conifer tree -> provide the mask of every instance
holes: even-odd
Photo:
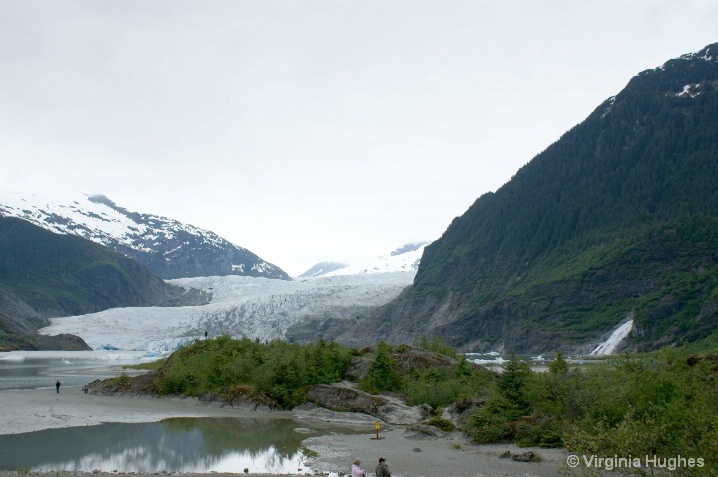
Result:
[[[531,374],[531,370],[526,362],[517,358],[513,352],[509,361],[505,364],[503,373],[499,377],[498,382],[499,392],[513,405],[522,410],[530,408],[524,393],[524,389]]]
[[[399,391],[401,388],[401,376],[395,371],[396,364],[391,355],[391,347],[381,340],[377,347],[377,351],[376,356],[370,367],[366,376],[362,380],[361,384],[363,388],[370,392],[389,391]]]
[[[555,358],[549,366],[548,370],[552,373],[558,375],[563,375],[567,374],[568,370],[568,365],[561,352],[557,352],[557,353]]]

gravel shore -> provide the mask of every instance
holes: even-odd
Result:
[[[372,477],[379,457],[385,457],[393,475],[397,477],[555,477],[565,462],[566,454],[563,450],[531,449],[541,456],[541,462],[518,462],[498,456],[507,450],[515,454],[527,451],[511,445],[474,445],[457,432],[438,439],[411,439],[403,426],[385,426],[380,440],[372,439],[371,420],[363,415],[348,416],[340,412],[341,421],[353,421],[368,428],[366,434],[350,434],[334,433],[306,438],[303,444],[317,455],[305,464],[318,472],[336,475],[348,472],[352,462],[359,458],[368,477]],[[268,417],[294,419],[301,423],[318,419],[317,415],[301,411],[254,411],[249,409],[206,404],[194,399],[175,399],[146,397],[85,395],[80,388],[64,387],[58,395],[54,388],[0,391],[0,434],[15,434],[51,428],[86,426],[109,422],[153,422],[172,417]],[[118,471],[113,473],[49,472],[60,477],[89,476],[132,475],[143,477],[153,475],[174,475],[206,477],[207,474],[131,474]],[[31,474],[4,471],[0,473],[0,477],[14,477]],[[331,426],[331,415],[321,414],[321,424]],[[293,476],[305,474],[297,471]],[[251,473],[255,477],[266,475]]]

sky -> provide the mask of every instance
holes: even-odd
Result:
[[[718,2],[704,0],[598,1],[586,0],[464,1],[442,0],[238,0],[234,1],[132,0],[0,0],[0,187],[45,194],[73,192],[103,194],[128,210],[170,217],[214,232],[296,276],[321,260],[355,264],[386,253],[404,243],[436,240],[480,195],[503,186],[519,168],[588,116],[601,102],[619,92],[636,73],[718,41]]]

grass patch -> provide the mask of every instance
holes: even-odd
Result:
[[[158,360],[150,362],[133,365],[127,365],[123,366],[123,369],[144,370],[152,371],[161,369],[160,368],[167,362],[167,358],[163,358]]]

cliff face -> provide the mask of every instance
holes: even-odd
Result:
[[[466,213],[452,222],[443,236],[425,249],[413,286],[390,304],[342,335],[344,341],[383,339],[406,343],[418,332],[435,333],[464,348],[527,351],[563,349],[587,350],[631,313],[635,314],[635,327],[630,336],[630,347],[645,349],[699,339],[715,331],[717,291],[716,278],[718,198],[718,62],[718,43],[635,76],[622,92],[602,103],[590,116],[522,168],[505,186],[476,200]]]

